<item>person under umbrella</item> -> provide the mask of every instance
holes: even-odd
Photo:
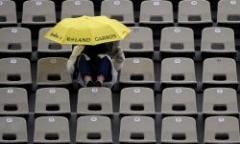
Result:
[[[102,86],[106,82],[112,81],[113,83],[116,82],[117,73],[121,68],[123,62],[125,58],[124,54],[118,46],[118,42],[126,37],[131,32],[130,29],[120,22],[116,20],[108,18],[105,16],[97,16],[93,17],[89,16],[83,16],[78,18],[67,18],[62,20],[45,35],[45,37],[53,41],[57,42],[61,44],[68,44],[75,45],[66,67],[69,73],[73,74],[73,76],[78,78],[80,84],[84,86]]]
[[[109,43],[105,43],[94,46],[81,46],[79,45],[74,47],[72,54],[69,59],[67,63],[67,69],[70,73],[75,75],[75,77],[79,77],[83,78],[85,85],[89,87],[94,86],[102,86],[102,84],[106,81],[111,81],[113,77],[112,76],[112,69],[119,71],[125,58],[123,51],[119,48],[118,47],[118,42],[107,42]],[[82,48],[84,48],[83,52]],[[113,62],[113,67],[112,65]]]

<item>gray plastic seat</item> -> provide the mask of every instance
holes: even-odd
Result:
[[[52,24],[53,24],[57,21],[56,20],[55,3],[53,1],[49,0],[27,0],[29,1],[25,1],[23,5],[22,19],[22,23],[24,24],[33,25]]]
[[[59,116],[53,116],[47,117],[49,116],[45,116],[41,117],[38,117],[35,121],[34,140],[33,138],[34,143],[70,143],[69,125],[68,120],[67,118]]]
[[[103,116],[83,116],[77,119],[77,125],[76,142],[79,143],[83,143],[87,144],[94,143],[99,143],[103,144],[107,143],[111,143],[113,142],[112,137],[112,129],[111,122],[110,118]]]
[[[69,92],[67,89],[63,88],[41,88],[43,89],[38,89],[36,93],[35,112],[37,114],[70,114],[71,111],[70,108]]]
[[[31,84],[32,84],[32,78],[31,73],[30,62],[28,59],[22,58],[16,58],[10,57],[12,58],[4,58],[0,59],[0,68],[1,66],[0,73],[0,85],[10,85],[27,86]]]
[[[125,84],[154,84],[155,82],[154,67],[153,62],[151,59],[147,58],[138,58],[134,57],[136,58],[128,58],[124,60],[123,66],[121,70],[120,77],[120,83]]]
[[[213,88],[205,89],[203,95],[203,113],[209,115],[234,115],[238,114],[238,110],[237,95],[236,90],[229,88],[224,88],[220,87],[222,88]]]
[[[151,29],[147,27],[131,27],[132,32],[131,33],[130,35],[123,40],[119,42],[119,47],[123,49],[124,52],[128,54],[133,54],[135,57],[136,55],[137,54],[152,54],[154,50],[153,38],[153,34]]]
[[[38,61],[37,72],[37,85],[41,86],[45,85],[49,86],[52,85],[57,86],[55,85],[61,86],[68,85],[72,84],[72,80],[71,75],[67,72],[66,67],[67,60],[66,58],[58,57],[49,57],[47,58],[43,58]]]
[[[168,88],[164,89],[162,93],[162,97],[161,112],[165,115],[196,115],[197,113],[196,94],[194,90],[190,88],[178,87],[174,87],[172,88]]]
[[[240,137],[239,126],[239,122],[238,118],[229,116],[214,116],[212,117],[208,117],[205,121],[204,139],[204,143],[211,144],[209,143],[214,143],[235,144],[240,143]]]
[[[220,24],[239,24],[240,22],[240,4],[238,0],[220,0],[218,3],[217,21]]]
[[[201,47],[201,51],[203,55],[215,56],[219,55],[222,56],[231,55],[229,56],[234,56],[235,53],[236,55],[235,45],[235,41],[234,32],[231,28],[219,27],[209,27],[204,29],[203,30],[202,34]]]
[[[146,144],[150,143],[154,143],[156,142],[155,127],[155,123],[153,118],[145,116],[126,116],[121,119],[120,128],[120,135],[119,139],[120,143],[142,143]]]
[[[189,58],[179,57],[175,57],[173,58],[166,58],[162,60],[161,79],[161,81],[163,85],[163,87],[165,87],[164,85],[187,85],[192,86],[196,85],[196,79],[194,62],[193,60]]]
[[[161,139],[162,143],[176,143],[189,144],[198,143],[197,137],[197,133],[196,122],[194,118],[185,116],[169,116],[171,117],[167,117],[163,118],[162,123],[162,130]]]
[[[29,142],[28,141],[27,128],[26,120],[24,118],[18,117],[0,117],[0,143],[5,144],[3,143],[8,144],[25,143]]]
[[[153,90],[149,88],[139,87],[132,87],[130,88],[126,88],[122,89],[120,99],[120,113],[124,115],[134,114],[143,115],[154,115],[155,113],[155,107],[154,94]]]
[[[78,93],[78,100],[77,109],[77,113],[82,115],[85,114],[95,114],[109,115],[113,114],[112,94],[111,90],[109,88],[101,87],[93,87],[91,88],[81,88]]]
[[[147,25],[158,25],[173,24],[174,20],[173,15],[173,7],[171,2],[170,1],[162,0],[151,0],[147,1],[143,1],[141,4],[140,13],[140,24]]]
[[[178,22],[178,23],[183,24],[208,24],[212,22],[211,12],[210,8],[210,4],[209,1],[205,0],[183,0],[179,2]]]
[[[31,32],[28,28],[14,27],[5,27],[0,29],[0,36],[1,34],[0,41],[0,45],[1,45],[0,49],[0,53],[4,54],[3,55],[7,54],[14,55],[16,56],[17,54],[24,55],[28,54],[28,56],[30,56],[32,51],[32,47]]]
[[[94,16],[94,5],[92,1],[88,0],[65,0],[62,4],[61,18],[63,19],[64,18],[79,17],[84,15],[93,16]]]
[[[39,57],[53,56],[57,56],[62,55],[64,56],[64,54],[69,56],[72,51],[72,46],[70,45],[61,45],[45,38],[44,36],[51,28],[49,27],[47,28],[41,28],[39,32],[38,47],[38,51]]]
[[[236,63],[234,59],[228,58],[224,58],[218,57],[216,58],[209,58],[204,60],[203,65],[203,84],[208,87],[209,86],[220,86],[218,85],[230,86],[234,87],[238,84],[237,75]]]
[[[10,87],[6,88],[0,88],[0,115],[26,115],[29,113],[28,102],[28,95],[26,90],[22,88]]]
[[[161,33],[160,52],[163,53],[163,57],[166,56],[180,56],[178,55],[185,56],[189,56],[193,57],[194,51],[195,53],[194,41],[194,37],[193,30],[189,28],[181,27],[167,27],[163,29]]]
[[[101,4],[101,15],[104,15],[114,19],[116,19],[124,23],[125,24],[134,24],[134,15],[133,2],[129,0],[103,0]]]
[[[0,25],[10,25],[15,24],[13,25],[17,24],[17,16],[16,3],[14,1],[10,0],[1,0],[0,3]]]

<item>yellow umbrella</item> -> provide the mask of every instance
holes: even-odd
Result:
[[[86,16],[81,16],[83,17],[75,18],[66,18],[61,21],[46,34],[45,37],[51,40],[61,44],[65,44],[88,45],[95,45],[114,41],[118,41],[123,39],[130,33],[130,29],[124,25],[120,22],[116,20],[108,18],[105,16],[98,16],[94,17]]]

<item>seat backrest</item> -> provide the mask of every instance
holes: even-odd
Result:
[[[113,141],[112,136],[112,129],[111,122],[110,118],[109,118],[105,116],[81,116],[83,117],[79,117],[77,121],[77,126],[76,141],[79,143],[90,143],[94,141],[94,142],[101,143],[112,143]]]
[[[62,6],[61,19],[66,18],[75,17],[79,17],[85,15],[90,16],[94,16],[94,5],[92,1],[88,0],[65,0],[62,4]]]
[[[1,0],[0,3],[0,25],[3,24],[15,24],[17,23],[17,19],[16,4],[14,1],[10,0]]]
[[[126,58],[124,62],[121,71],[120,78],[120,82],[125,83],[131,82],[138,83],[153,83],[155,80],[154,69],[153,62],[151,59],[147,58]]]
[[[60,141],[60,142],[69,143],[70,141],[69,126],[68,119],[64,117],[58,116],[41,116],[43,117],[38,117],[35,121],[34,139],[33,139],[35,143],[43,143],[54,142],[56,143]]]
[[[56,114],[69,114],[71,110],[70,109],[70,101],[69,92],[67,89],[63,88],[40,88],[42,89],[38,89],[36,93],[35,112],[38,114],[43,114],[47,113]]]
[[[36,24],[47,23],[55,23],[56,21],[56,17],[55,4],[53,1],[49,0],[27,0],[29,1],[25,1],[23,5],[22,22],[22,23],[27,24],[31,24],[38,23]]]
[[[140,14],[140,23],[156,22],[161,23],[168,22],[173,23],[173,7],[171,2],[170,1],[162,0],[150,0],[148,1],[142,1],[141,5]]]
[[[40,85],[55,85],[70,84],[72,83],[72,79],[70,74],[67,72],[66,67],[67,60],[66,58],[56,57],[50,57],[46,58],[43,58],[38,61],[37,78],[37,84]]]
[[[205,0],[184,0],[179,2],[178,22],[183,23],[191,23],[208,22],[212,22],[212,19],[210,5],[209,1]]]
[[[112,95],[112,94],[111,90],[108,88],[103,87],[103,88],[94,87],[92,88],[81,88],[78,93],[78,99],[77,110],[78,114],[110,114],[110,116],[113,112]]]
[[[0,29],[0,35],[1,35],[0,39],[1,49],[0,47],[0,52],[30,52],[32,51],[32,47],[31,32],[28,28],[18,27],[5,27]]]
[[[104,15],[114,19],[116,19],[123,22],[123,23],[130,24],[134,23],[134,15],[133,2],[129,0],[103,0],[101,6],[101,15]]]
[[[139,87],[134,87],[130,88],[125,88],[121,90],[120,99],[120,113],[123,114],[142,114],[151,115],[155,113],[155,109],[154,94],[153,90],[149,88]]]
[[[154,125],[154,119],[150,117],[144,116],[126,116],[121,119],[120,130],[120,134],[119,141],[123,143],[135,142],[137,143],[139,142],[144,143],[152,143],[156,142],[155,128]]]
[[[195,89],[180,87],[175,87],[171,88],[167,88],[163,90],[162,95],[162,103],[161,107],[162,113],[166,114],[167,115],[175,114],[182,115],[192,115],[197,114],[197,107],[196,94],[194,90]]]
[[[13,116],[9,117],[1,117],[0,120],[0,142],[3,143],[27,143],[28,141],[27,127],[26,120],[24,118]]]
[[[239,23],[240,21],[240,4],[238,0],[220,0],[218,3],[217,21],[219,23]]]
[[[0,105],[1,109],[0,110],[0,114],[6,115],[5,114],[11,115],[9,114],[18,115],[24,115],[28,114],[29,110],[28,103],[28,96],[27,91],[23,88],[10,87],[8,88],[0,88]]]
[[[133,52],[137,53],[142,52],[153,52],[154,47],[153,44],[153,33],[151,29],[147,27],[131,27],[132,32],[131,33],[130,35],[123,40],[119,42],[119,47],[123,49],[125,53],[126,52]]]

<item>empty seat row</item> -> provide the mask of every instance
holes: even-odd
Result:
[[[123,115],[155,115],[155,102],[154,91],[149,88],[139,87],[123,88],[120,94],[120,107],[119,112]],[[190,88],[179,87],[165,88],[162,93],[161,111],[163,115],[196,115],[197,113],[196,94],[194,90]],[[78,91],[77,113],[81,115],[113,115],[113,104],[111,91],[107,88],[99,88],[96,87],[92,88],[83,88]],[[203,97],[202,112],[206,115],[238,115],[238,106],[236,89],[219,87],[217,88],[209,88],[204,90]],[[68,90],[64,88],[41,88],[36,91],[35,109],[35,113],[39,115],[51,114],[54,115],[61,115],[70,114],[70,103]],[[28,105],[28,98],[26,90],[22,88],[9,87],[7,88],[0,88],[0,107],[1,105],[0,114],[3,115],[28,115],[29,110]]]
[[[143,1],[146,1],[144,0],[130,0],[133,2],[135,11],[136,11],[140,10],[140,6]],[[92,5],[93,3],[96,7],[95,11],[96,10],[99,10],[101,6],[102,1],[105,1],[103,0],[95,1],[89,0],[93,2]],[[57,10],[60,10],[62,5],[63,5],[63,2],[65,1],[54,1],[56,5]],[[214,7],[211,7],[215,10],[217,6],[217,4],[220,0],[213,1],[209,0],[208,0],[211,4]],[[169,0],[173,3],[175,9],[177,8],[178,4],[181,0],[177,0],[173,1]],[[16,2],[16,4],[20,4],[18,8],[20,9],[22,7],[23,3],[19,3],[18,0],[12,0]],[[83,0],[73,0],[76,1],[85,1]],[[23,0],[26,1],[28,0]]]
[[[198,113],[197,108],[196,94],[194,90],[190,88],[178,87],[174,87],[170,88],[167,88],[163,90],[162,95],[162,100],[161,111],[163,115],[194,115]],[[209,88],[204,90],[203,94],[202,113],[205,115],[238,115],[238,110],[237,93],[234,89],[230,88],[216,87],[218,88]]]
[[[56,17],[55,4],[53,1],[47,0],[29,0],[24,2],[23,6],[22,17],[22,24],[33,25],[52,24],[56,23]],[[107,0],[102,2],[102,4],[101,15],[105,15],[111,17],[111,18],[115,18],[125,22],[126,23],[134,23],[133,6],[132,2],[127,0],[115,1],[109,1]],[[72,17],[76,17],[84,15],[88,15],[93,16],[94,14],[94,7],[93,2],[92,2],[88,0],[67,0],[62,3],[62,11],[61,18]],[[0,18],[0,23],[3,24],[8,24],[17,23],[17,18],[16,5],[14,1],[8,0],[6,1],[1,1],[0,13],[2,14]]]
[[[0,69],[0,85],[3,86],[21,86],[19,85],[25,86],[29,86],[32,84],[32,80],[31,65],[29,60],[24,58],[15,58],[11,57],[13,58],[6,58],[0,59],[0,63],[1,67],[4,67],[4,69]],[[40,85],[55,85],[53,84],[60,85],[67,85],[72,83],[72,80],[70,75],[66,70],[66,65],[67,59],[65,58],[57,58],[51,57],[53,58],[44,58],[38,61],[38,68],[37,83]]]
[[[180,56],[193,57],[195,54],[195,46],[196,48],[195,41],[194,32],[191,28],[183,27],[166,27],[162,29],[160,39],[160,51],[163,57],[176,56]],[[229,56],[233,57],[236,55],[235,42],[235,35],[233,29],[224,27],[207,27],[203,29],[200,40],[201,40],[200,49],[201,54],[202,53],[203,57],[209,57],[218,56],[229,57]],[[126,54],[132,54],[135,56],[139,55],[143,53],[143,54],[153,53],[154,49],[153,36],[153,32],[150,28],[146,27],[130,27],[132,31],[131,34],[119,43],[119,47],[123,49]],[[142,55],[140,56],[146,56]]]
[[[162,143],[198,143],[197,123],[196,122],[193,118],[185,116],[176,116],[172,117],[167,117],[163,118],[162,123],[162,128],[161,139]],[[214,117],[210,117],[206,118],[204,125],[204,135],[203,142],[206,143],[239,143],[240,139],[239,130],[239,123],[237,118],[229,116],[212,116]]]
[[[113,134],[111,120],[110,118],[103,116],[83,116],[78,118],[76,132],[76,143],[113,143]],[[198,143],[197,121],[194,118],[185,116],[171,116],[162,118],[161,139],[161,143],[168,143],[172,142],[177,143]],[[121,119],[120,126],[119,142],[124,143],[156,143],[155,125],[155,121],[153,118],[145,116],[126,116]],[[236,117],[226,116],[214,116],[206,118],[204,126],[204,143],[240,143],[239,126],[239,121]],[[51,116],[49,117],[45,116],[43,117],[39,117],[35,119],[34,137],[33,139],[34,143],[69,143],[70,139],[69,124],[68,119],[60,116]],[[19,117],[0,117],[0,126],[1,142],[18,143],[23,142],[21,143],[27,142],[27,127],[26,120]]]
[[[33,140],[34,143],[70,143],[70,133],[69,122],[67,118],[58,116],[50,117],[45,116],[43,117],[39,117],[35,119],[34,133]],[[108,143],[112,143],[112,130],[111,121],[108,117],[98,116],[87,116],[79,118],[77,123],[76,138],[77,143],[88,143],[97,142]],[[0,143],[25,143],[29,142],[27,136],[28,136],[27,131],[27,124],[25,118],[15,117],[0,117],[0,129],[1,127],[0,134]]]
[[[195,65],[193,60],[189,58],[179,57],[172,58],[167,58],[162,60],[161,65],[161,82],[163,87],[171,85],[182,85],[195,86],[197,82],[196,79],[195,69]],[[229,58],[223,58],[219,57],[217,58],[209,58],[204,60],[203,64],[203,68],[202,81],[205,86],[217,86],[226,85],[235,87],[238,83],[237,76],[237,70],[236,63],[233,59]],[[155,82],[154,68],[152,60],[145,58],[127,58],[124,62],[121,70],[120,79],[120,83],[125,84],[151,84]]]
[[[208,1],[204,0],[183,0],[179,2],[178,9],[178,23],[183,25],[190,24],[188,25],[196,24],[200,25],[201,24],[211,24],[212,22],[212,18],[210,4]],[[141,5],[140,14],[140,24],[146,25],[161,24],[173,24],[174,22],[173,6],[171,2],[169,1],[154,0],[150,0],[148,1],[143,1]]]
[[[56,16],[55,5],[53,1],[45,0],[31,0],[24,2],[22,14],[22,23],[25,24],[44,24],[55,23],[56,21]],[[0,24],[16,24],[17,22],[17,17],[16,4],[14,1],[10,0],[1,0],[0,3]]]
[[[202,81],[204,85],[209,86],[221,86],[223,85],[236,87],[238,83],[237,74],[237,69],[236,62],[233,60],[235,59],[218,57],[216,58],[209,58],[203,61],[203,75]],[[172,58],[167,58],[162,60],[161,67],[161,83],[164,85],[185,85],[194,86],[197,84],[195,70],[195,65],[193,60],[189,58],[179,57]],[[40,86],[54,86],[59,85],[66,86],[72,84],[72,80],[71,76],[66,69],[66,65],[67,59],[59,57],[50,57],[46,58],[43,58],[38,61],[37,72],[37,84]],[[154,64],[152,60],[148,58],[134,57],[136,58],[127,58],[123,63],[123,67],[121,70],[120,79],[120,83],[125,84],[136,84],[145,85],[147,84],[152,85],[155,83]],[[0,59],[0,66],[5,68],[0,70],[0,84],[5,86],[14,85],[23,85],[28,86],[32,84],[31,68],[30,61],[24,58],[15,58],[4,58]]]
[[[59,116],[51,116],[49,117],[45,116],[43,117],[39,117],[35,119],[34,133],[33,140],[34,143],[70,143],[70,135],[69,122],[67,118]],[[76,139],[77,143],[88,143],[97,142],[108,143],[112,143],[112,129],[111,122],[110,118],[101,116],[87,116],[78,118],[77,122]],[[0,117],[0,143],[25,143],[29,142],[28,139],[27,128],[27,124],[25,119],[20,117]]]
[[[200,40],[201,40],[200,48],[200,52],[201,52],[203,57],[221,56],[225,57],[230,56],[234,57],[235,53],[236,55],[235,42],[234,32],[231,28],[221,27],[208,27],[203,29]],[[188,56],[192,57],[194,55],[195,49],[194,33],[192,29],[184,27],[167,27],[163,29],[162,30],[161,34],[160,51],[163,56]]]
[[[81,115],[91,114],[102,115],[112,115],[113,113],[112,94],[110,89],[106,88],[96,88],[83,88],[79,90],[78,96],[77,109],[77,113]],[[68,90],[64,88],[53,88],[42,88],[37,90],[36,92],[35,109],[35,113],[39,115],[49,114],[54,115],[61,115],[70,114],[70,98]],[[132,89],[130,88],[123,91],[121,102],[121,106],[120,111],[124,114],[155,114],[154,105],[154,97],[153,90],[146,88],[141,88]],[[9,88],[0,88],[0,107],[1,105],[0,114],[3,115],[28,115],[29,110],[28,105],[28,98],[27,93],[25,89],[21,88],[7,87]],[[136,97],[141,97],[143,98],[135,102]]]
[[[28,58],[31,55],[32,51],[32,42],[31,33],[30,29],[21,27],[6,27],[0,29],[0,36],[1,34],[0,43],[1,44],[0,53],[3,55],[7,55],[5,54],[17,56],[21,54],[23,56],[27,54]],[[51,28],[42,28],[39,32],[39,36],[37,48],[38,53],[40,57],[44,55],[45,56],[57,54],[59,56],[64,53],[66,54],[70,54],[72,50],[72,46],[70,45],[61,45],[49,40],[45,38],[44,37],[45,33]]]
[[[183,27],[167,27],[162,30],[161,34],[160,47],[160,51],[163,56],[174,56],[182,56],[193,57],[195,53],[194,36],[193,30],[189,28]],[[209,27],[204,29],[202,33],[201,46],[201,52],[204,57],[215,56],[235,56],[236,54],[234,35],[234,31],[232,29],[223,27]],[[0,39],[0,54],[5,55],[15,55],[13,56],[31,54],[32,50],[32,45],[31,32],[28,28],[18,27],[7,27],[0,29],[0,35],[2,35]],[[119,42],[119,47],[123,49],[126,54],[131,54],[134,56],[138,55],[141,56],[145,56],[149,54],[153,54],[154,50],[153,33],[151,29],[146,27],[131,27],[132,33],[124,40]],[[39,36],[38,41],[37,50],[39,57],[56,56],[67,56],[71,53],[72,49],[72,45],[61,45],[47,39],[44,36],[50,28],[49,27],[43,28],[39,31]]]
[[[54,24],[56,21],[56,16],[55,5],[53,1],[45,0],[29,0],[24,2],[23,6],[22,21],[23,24]],[[178,21],[181,24],[208,24],[212,22],[212,18],[210,4],[207,0],[183,0],[179,2]],[[141,5],[140,14],[140,23],[145,24],[168,24],[174,22],[173,13],[173,6],[171,2],[166,0],[162,1],[158,0],[151,0],[147,1],[143,1]],[[104,0],[101,4],[101,15],[105,15],[112,18],[122,21],[126,24],[134,24],[134,13],[133,2],[129,0]],[[61,18],[72,17],[76,17],[84,15],[94,16],[94,6],[92,1],[86,0],[67,0],[62,3],[62,11]],[[221,24],[232,24],[239,23],[240,18],[239,13],[239,8],[240,6],[237,0],[221,0],[218,4],[217,22]],[[0,15],[1,13],[0,22],[2,24],[13,24],[17,22],[16,5],[14,1],[8,0],[1,0],[0,5]]]
[[[153,90],[149,88],[139,87],[123,88],[120,94],[120,107],[119,112],[123,115],[155,115],[155,99]],[[172,88],[167,88],[163,90],[162,97],[162,106],[161,110],[162,114],[167,115],[196,115],[197,113],[196,94],[194,90],[190,88],[178,87]],[[226,114],[233,115],[238,115],[238,109],[237,94],[235,90],[230,88],[224,88],[220,87],[218,88],[210,88],[205,90],[203,96],[202,112],[206,115],[222,115]],[[78,102],[77,113],[82,115],[87,114],[103,114],[108,115],[113,113],[112,106],[112,102],[111,93],[109,89],[103,88],[83,88],[79,90],[78,97]]]
[[[35,111],[36,114],[70,114],[71,110],[70,109],[70,105],[69,94],[68,90],[67,90],[63,88],[45,88],[37,90],[36,94]],[[0,114],[3,115],[27,115],[29,114],[28,95],[26,90],[22,88],[11,87],[8,87],[4,88],[0,88],[0,107],[1,105]]]

